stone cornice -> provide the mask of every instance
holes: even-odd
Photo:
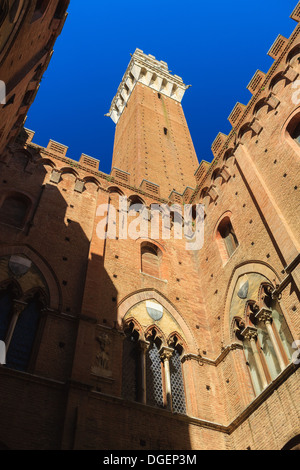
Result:
[[[122,114],[137,83],[140,83],[162,94],[171,98],[180,103],[186,91],[189,86],[184,84],[182,78],[176,75],[171,75],[166,62],[156,60],[154,56],[145,54],[139,48],[134,53],[120,85],[118,89],[117,93],[112,102],[108,116],[117,124]]]

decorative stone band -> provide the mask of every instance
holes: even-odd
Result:
[[[110,110],[107,115],[117,124],[137,83],[140,83],[162,94],[171,98],[180,103],[186,91],[189,87],[183,83],[182,78],[176,75],[171,75],[166,62],[156,60],[154,56],[144,54],[142,50],[136,49],[134,53],[120,85],[118,89],[117,93],[112,102]]]

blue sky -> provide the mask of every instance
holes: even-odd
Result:
[[[227,118],[237,101],[247,104],[251,96],[246,87],[257,69],[267,72],[274,61],[266,54],[279,33],[289,38],[296,25],[289,17],[297,3],[297,0],[254,0],[250,2],[238,0],[216,0],[212,2],[200,0],[172,0],[144,2],[136,0],[130,2],[94,0],[71,0],[66,25],[54,48],[55,52],[49,67],[44,76],[35,102],[29,111],[26,127],[36,131],[34,142],[44,146],[52,139],[69,146],[68,156],[76,160],[84,153],[100,160],[100,170],[109,173],[111,166],[115,125],[110,119],[103,116],[107,113],[130,59],[130,55],[137,47],[159,59],[167,62],[172,73],[181,76],[186,84],[193,84],[185,96],[182,103],[199,160],[212,160],[211,145],[219,131],[229,134],[230,128]]]

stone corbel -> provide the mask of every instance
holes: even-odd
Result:
[[[258,119],[255,118],[250,125],[250,127],[255,134],[259,135],[263,129],[263,127],[258,120]]]
[[[74,191],[78,192],[79,193],[83,193],[85,186],[85,182],[83,180],[77,179],[75,183]]]
[[[221,169],[220,174],[223,179],[224,182],[228,182],[231,177],[231,175],[229,171],[229,169],[225,164]]]
[[[299,74],[293,67],[289,66],[288,66],[286,70],[285,70],[283,74],[285,78],[291,82],[295,81]]]
[[[280,102],[280,100],[272,93],[267,97],[266,102],[270,108],[275,109],[279,106]]]
[[[208,192],[207,192],[213,202],[216,202],[217,198],[218,200],[219,195],[216,189],[216,187],[217,186],[213,185],[209,188]]]
[[[53,169],[50,177],[50,182],[56,184],[58,184],[60,182],[61,176],[61,172],[57,170]]]

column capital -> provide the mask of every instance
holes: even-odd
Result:
[[[272,320],[272,312],[270,309],[263,307],[263,308],[259,310],[259,311],[255,316],[255,318],[259,321],[261,321],[265,323],[273,321]]]
[[[150,343],[149,341],[141,340],[139,340],[138,343],[139,349],[144,352],[145,352],[149,349]]]
[[[18,316],[24,311],[28,304],[25,302],[17,300],[14,300],[13,303],[13,313]]]
[[[258,333],[256,328],[248,326],[241,333],[245,340],[249,340],[249,341],[253,340],[255,341],[257,337]]]
[[[174,349],[167,347],[163,347],[159,352],[160,356],[163,361],[170,360],[174,352]]]

